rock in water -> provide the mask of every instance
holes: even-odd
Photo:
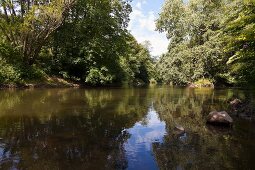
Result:
[[[181,126],[177,125],[174,127],[174,131],[173,134],[179,136],[185,133],[185,129]]]
[[[235,111],[237,111],[242,105],[242,101],[239,99],[235,99],[231,101],[230,100],[230,104]]]
[[[242,101],[241,100],[236,98],[237,99],[235,99],[231,101],[230,102],[231,105],[238,105],[242,103]]]
[[[177,131],[185,131],[185,130],[182,126],[176,125],[174,129]]]
[[[233,122],[233,120],[226,111],[216,112],[218,111],[214,111],[210,112],[207,118],[207,123],[213,124],[224,125],[231,125]]]

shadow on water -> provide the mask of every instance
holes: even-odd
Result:
[[[205,89],[187,89],[163,87],[153,87],[155,88],[127,89],[47,89],[25,90],[8,90],[0,91],[0,169],[104,169],[255,169],[254,161],[255,147],[255,126],[253,122],[236,118],[233,129],[219,128],[205,125],[205,117],[212,110],[230,110],[227,101],[235,95],[243,99],[249,98],[254,107],[254,91],[248,91],[228,89],[217,90]],[[186,133],[179,135],[172,133],[176,124],[185,127]]]

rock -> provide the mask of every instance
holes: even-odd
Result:
[[[216,112],[218,111],[213,111],[211,112],[210,112],[207,118],[207,123],[221,125],[231,125],[233,122],[233,120],[226,111]]]
[[[187,86],[190,88],[198,88],[198,86],[196,84],[192,83],[191,83]]]
[[[242,101],[241,100],[236,98],[237,99],[233,99],[235,100],[230,101],[230,104],[234,110],[236,110],[240,108],[242,104]]]
[[[191,88],[214,88],[214,84],[208,80],[203,80],[196,82],[192,83],[188,83],[188,87]]]
[[[185,131],[185,130],[182,126],[176,125],[174,129],[174,130],[179,131]]]
[[[173,134],[178,136],[184,134],[185,132],[185,130],[182,126],[176,125],[174,129],[174,130]]]
[[[235,99],[231,101],[230,102],[231,105],[238,105],[242,103],[242,101],[241,100],[236,98],[237,99]]]

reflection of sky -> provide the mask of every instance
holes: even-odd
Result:
[[[158,169],[157,166],[156,162],[154,159],[152,148],[152,143],[158,142],[162,142],[165,132],[166,134],[165,126],[165,122],[160,121],[158,117],[158,115],[154,109],[153,108],[149,110],[145,120],[146,123],[140,122],[136,123],[132,128],[126,130],[128,131],[128,132],[131,136],[124,145],[128,162],[128,169]]]
[[[11,166],[10,170],[14,170],[18,169],[16,168],[20,160],[20,157],[19,156],[14,154],[13,156],[10,151],[6,148],[8,148],[4,143],[3,145],[0,141],[0,169],[2,168],[2,164],[8,164],[6,163],[12,164],[12,168]]]

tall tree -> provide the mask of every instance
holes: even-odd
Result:
[[[255,83],[255,66],[254,68],[255,62],[255,0],[234,0],[228,7],[230,13],[228,13],[225,25],[224,31],[227,44],[225,49],[227,53],[228,60],[227,64],[229,65],[230,69],[229,74],[233,79],[235,83]]]
[[[170,41],[168,52],[163,57],[159,65],[161,67],[160,72],[163,78],[163,81],[167,83],[171,82],[175,84],[186,84],[197,80],[200,78],[214,78],[221,68],[216,66],[223,62],[223,56],[222,52],[223,42],[219,37],[222,35],[221,26],[222,18],[224,14],[224,1],[216,0],[190,0],[187,4],[180,0],[167,0],[165,4],[158,20],[157,21],[157,29],[162,32],[167,32],[167,36]]]
[[[19,51],[22,58],[24,62],[30,65],[34,63],[39,53],[51,34],[63,23],[64,17],[69,11],[75,0],[55,0],[51,1],[47,0],[1,0],[0,5],[1,8],[0,13],[0,29],[6,41]]]
[[[119,82],[123,77],[119,62],[120,57],[126,53],[128,31],[126,30],[129,20],[129,15],[131,11],[131,7],[127,0],[103,0],[99,1],[95,0],[78,0],[70,14],[63,24],[54,35],[53,50],[54,55],[58,57],[55,58],[55,63],[58,68],[57,71],[84,82],[94,84],[108,84],[114,82]]]

